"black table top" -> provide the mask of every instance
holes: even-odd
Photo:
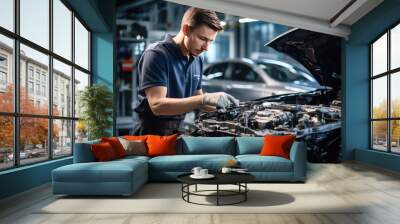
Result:
[[[193,173],[188,173],[186,174],[178,175],[177,180],[183,183],[190,184],[227,184],[246,183],[251,182],[255,180],[254,176],[248,173],[225,173],[227,174],[219,173],[211,173],[216,177],[209,179],[194,179],[189,176]]]

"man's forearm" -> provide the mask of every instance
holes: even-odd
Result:
[[[203,96],[201,95],[197,95],[195,96],[184,98],[161,98],[154,102],[150,107],[152,111],[156,116],[165,115],[178,115],[193,111],[193,110],[198,109],[201,105]]]
[[[212,112],[216,111],[216,107],[215,106],[203,105],[200,107],[200,110],[203,112]]]

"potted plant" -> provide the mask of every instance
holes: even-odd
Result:
[[[97,139],[103,137],[110,136],[109,130],[112,124],[113,105],[112,100],[113,96],[111,91],[105,85],[99,84],[95,84],[87,87],[81,92],[80,91],[79,105],[82,111],[81,117],[83,121],[79,121],[80,127],[83,125],[87,127],[88,137],[89,140]]]

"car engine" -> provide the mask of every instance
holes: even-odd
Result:
[[[341,102],[335,99],[328,105],[321,104],[317,105],[286,103],[285,100],[291,102],[294,94],[289,94],[282,97],[269,97],[255,101],[241,102],[238,107],[231,107],[224,110],[220,110],[210,113],[200,113],[195,121],[196,130],[190,135],[199,136],[263,136],[267,134],[279,135],[286,134],[294,134],[298,140],[304,140],[308,149],[308,160],[311,162],[340,162],[341,158],[340,138],[341,122]],[[314,92],[309,94],[305,95],[308,97],[313,96]],[[304,102],[304,100],[300,100],[296,99],[296,102]],[[314,95],[319,97],[319,94]]]

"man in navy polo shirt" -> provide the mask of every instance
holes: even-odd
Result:
[[[135,110],[138,114],[140,121],[136,125],[133,132],[138,135],[150,134],[165,135],[177,133],[186,113],[198,109],[205,111],[213,111],[218,108],[223,109],[232,104],[238,107],[239,101],[230,95],[223,92],[211,93],[203,94],[201,86],[203,66],[203,60],[200,54],[208,49],[211,42],[215,40],[217,33],[223,29],[215,12],[208,10],[191,7],[187,10],[182,19],[180,31],[176,36],[167,35],[165,40],[150,45],[144,52],[139,61],[138,67],[139,83],[138,93],[139,103]]]

